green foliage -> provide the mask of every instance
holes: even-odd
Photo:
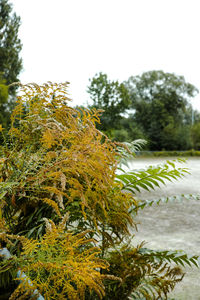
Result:
[[[145,157],[145,156],[162,157],[187,157],[200,156],[200,151],[197,151],[193,149],[192,150],[184,151],[175,151],[177,150],[171,151],[141,151],[137,153],[137,155]]]
[[[14,82],[18,81],[18,76],[22,68],[22,61],[19,57],[19,53],[22,47],[20,39],[18,37],[18,32],[20,24],[20,18],[14,12],[11,16],[12,6],[8,0],[1,0],[0,5],[0,72],[3,73],[3,77],[6,81],[7,86],[8,85]],[[9,92],[13,95],[15,93],[16,87],[12,87]]]
[[[169,150],[183,150],[192,147],[188,142],[189,134],[181,134],[186,131],[185,122],[185,112],[189,106],[189,99],[195,96],[198,91],[193,85],[186,83],[184,77],[169,73],[165,73],[162,71],[151,71],[143,73],[141,76],[130,77],[125,84],[129,91],[132,103],[132,106],[135,110],[134,118],[137,124],[140,126],[150,142],[150,150],[160,150],[164,149]]]
[[[191,134],[193,146],[193,149],[200,150],[200,122],[198,122],[194,124],[191,129]]]
[[[114,251],[109,254],[108,260],[111,266],[111,270],[116,276],[120,276],[122,279],[122,283],[116,282],[108,288],[110,288],[105,295],[109,295],[105,299],[126,299],[141,299],[141,297],[145,299],[160,299],[162,296],[166,298],[170,290],[174,288],[175,284],[182,280],[184,274],[182,272],[179,266],[168,267],[167,261],[174,261],[180,257],[180,253],[152,251],[143,247],[143,243],[136,248],[125,246],[118,250]],[[186,260],[188,263],[188,259],[183,254],[179,262]]]
[[[187,150],[192,148],[198,149],[198,131],[195,126],[191,129],[193,123],[198,123],[200,118],[198,112],[193,110],[189,100],[198,93],[197,88],[190,84],[185,82],[184,77],[169,73],[165,73],[161,71],[144,72],[141,76],[130,77],[127,82],[109,81],[107,75],[100,73],[90,80],[90,84],[88,91],[93,104],[89,107],[94,107],[103,111],[100,118],[101,122],[97,127],[102,130],[112,139],[119,142],[129,142],[136,139],[146,139],[148,142],[148,149],[153,150]]]
[[[187,200],[200,200],[200,194],[195,195],[191,194],[183,194],[181,195],[176,195],[168,197],[163,197],[158,199],[150,200],[142,200],[140,204],[139,205],[140,208],[142,209],[147,206],[152,206],[154,204],[160,205],[158,204],[163,203],[173,202],[176,201],[181,202],[186,199]],[[136,207],[132,208],[135,209],[135,208]]]
[[[121,129],[113,129],[110,131],[110,135],[111,137],[114,141],[123,142],[130,142],[134,140],[141,139],[145,139],[146,141],[146,138],[144,134],[140,128],[137,125],[134,120],[134,117],[130,114],[129,116],[123,117],[119,120],[118,127]]]
[[[109,130],[114,128],[119,130],[119,121],[122,117],[122,115],[126,110],[129,107],[130,101],[128,92],[123,83],[119,83],[118,81],[110,81],[106,74],[100,73],[94,76],[90,81],[90,85],[88,88],[88,92],[90,97],[93,102],[91,106],[92,107],[103,110],[103,112],[100,118],[102,123],[97,127],[104,131],[109,132]]]
[[[115,140],[119,142],[125,142],[129,141],[129,135],[127,131],[128,130],[126,130],[122,128],[123,129],[117,129],[112,131],[111,134],[113,138],[113,140]]]
[[[17,270],[16,272],[17,265],[14,258],[11,258],[9,261],[9,263],[7,262],[1,258],[0,265],[0,288],[2,289],[11,288],[10,285],[11,280],[14,278],[16,278],[16,276]]]
[[[17,85],[10,86],[9,91],[6,86],[18,81],[18,76],[22,68],[22,60],[19,56],[22,46],[20,39],[18,37],[18,32],[20,24],[20,19],[14,12],[12,15],[12,4],[10,4],[8,0],[1,0],[0,3],[0,73],[1,77],[0,82],[0,123],[6,128],[9,124],[11,110],[12,110],[16,99],[15,98],[16,91]],[[7,96],[9,92],[9,97]]]
[[[128,163],[130,159],[131,160],[135,157],[135,153],[139,151],[146,145],[146,141],[142,139],[138,139],[129,143],[116,143],[118,147],[117,146],[117,151],[119,155],[118,160],[118,170],[122,171],[124,173],[122,166],[124,166],[128,167]]]
[[[166,184],[166,180],[169,181],[176,180],[184,176],[188,172],[187,168],[177,168],[175,165],[175,161],[167,161],[165,164],[157,166],[151,166],[146,169],[142,170],[136,170],[129,172],[123,173],[125,174],[116,175],[116,180],[121,182],[122,184],[122,189],[128,191],[132,192],[134,195],[136,191],[139,192],[141,191],[141,188],[146,190],[148,191],[155,188],[156,187],[160,187],[160,184]],[[179,159],[179,163],[183,160]]]
[[[0,93],[1,105],[5,103],[7,101],[8,95],[8,88],[5,84],[5,80],[1,80],[0,87]]]
[[[134,118],[134,114],[132,114],[129,110],[128,112],[128,116],[121,119],[120,123],[120,127],[124,128],[128,134],[128,139],[125,141],[128,142],[139,139],[143,139],[147,140],[147,138],[142,130],[135,121]]]
[[[6,110],[8,99],[8,86],[6,86],[5,82],[6,81],[2,79],[0,75],[0,124],[4,127],[8,126],[7,125],[8,120],[9,116],[9,112]]]
[[[138,201],[134,196],[135,192],[144,189],[149,191],[171,180],[177,180],[189,172],[186,168],[177,167],[174,161],[167,161],[164,165],[123,173],[122,164],[132,158],[136,152],[146,143],[141,139],[129,144],[113,142],[96,128],[95,124],[99,122],[99,112],[95,110],[75,109],[70,107],[67,92],[68,84],[53,84],[49,82],[41,87],[35,84],[21,86],[21,93],[11,118],[11,127],[8,137],[4,137],[6,143],[0,147],[0,239],[12,253],[12,259],[5,261],[1,264],[4,281],[9,283],[15,274],[6,272],[14,267],[19,268],[27,274],[28,278],[20,278],[21,282],[9,300],[18,299],[24,294],[30,295],[36,287],[47,299],[129,299],[139,297],[147,299],[157,299],[168,294],[184,276],[179,266],[197,264],[197,256],[189,257],[181,252],[155,251],[144,248],[143,244],[135,245],[132,233],[136,226],[134,218],[138,211],[152,203]],[[32,282],[32,287],[29,283],[28,277]]]

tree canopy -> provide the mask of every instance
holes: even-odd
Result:
[[[18,80],[18,76],[22,68],[22,60],[19,56],[22,46],[20,39],[18,37],[18,32],[20,24],[20,17],[16,15],[16,13],[11,14],[12,12],[12,5],[6,0],[1,0],[0,3],[0,71],[3,75],[3,77],[6,81],[6,84],[10,84]],[[11,93],[14,93],[14,89],[15,88],[11,89]]]
[[[113,81],[109,80],[107,75],[100,72],[100,73],[95,75],[91,80],[90,78],[90,84],[88,88],[88,92],[93,103],[92,103],[91,107],[104,110],[101,117],[101,124],[99,127],[102,131],[107,131],[112,128],[119,128],[119,121],[122,115],[129,107],[130,101],[129,94],[124,84],[117,81]]]
[[[189,105],[189,100],[197,94],[198,90],[191,84],[186,82],[183,76],[179,76],[172,73],[166,73],[162,71],[150,71],[144,73],[140,76],[130,77],[125,85],[129,92],[132,104],[131,105],[135,110],[134,119],[150,141],[150,146],[151,150],[159,150],[163,149],[170,150],[182,148],[183,144],[186,142],[187,137],[185,134],[185,140],[183,140],[184,136],[182,131],[185,119],[185,113]],[[182,142],[180,138],[180,137],[182,137]]]
[[[20,24],[20,17],[15,14],[17,13],[12,13],[12,6],[8,0],[1,0],[0,3],[0,120],[1,124],[6,127],[9,121],[9,112],[12,108],[15,100],[16,86],[11,86],[8,91],[6,86],[14,82],[18,81],[18,76],[22,68],[22,60],[19,55],[22,47],[21,41],[18,37],[18,32]]]
[[[5,80],[4,80],[0,78],[0,123],[3,127],[6,126],[8,118],[9,118],[9,116],[8,112],[5,111],[5,108],[7,104],[8,98],[8,88],[5,83]]]

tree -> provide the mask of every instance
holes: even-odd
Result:
[[[9,114],[7,110],[6,112],[6,108],[8,99],[8,86],[6,86],[5,82],[6,81],[0,78],[0,124],[4,127],[8,126],[7,125],[8,120],[9,118]]]
[[[184,135],[179,132],[183,132],[185,112],[189,104],[189,100],[197,94],[198,90],[193,85],[186,82],[183,76],[179,76],[171,73],[165,73],[162,71],[150,71],[144,73],[140,76],[130,77],[125,85],[129,91],[132,103],[132,107],[135,111],[134,117],[137,123],[149,140],[151,150],[160,150],[164,149],[169,150],[185,150],[182,148],[186,143],[186,137],[184,140]]]
[[[12,5],[6,0],[0,0],[0,74],[5,85],[8,85],[14,82],[18,81],[18,76],[22,68],[22,60],[19,56],[22,46],[20,39],[18,37],[18,32],[20,24],[20,18],[15,13],[11,14],[12,12]],[[5,98],[5,93],[3,99],[0,95],[0,106],[1,119],[3,119],[4,126],[6,126],[8,122],[9,110],[11,110],[14,102],[15,102],[16,86],[9,87],[9,97]],[[2,89],[2,83],[0,88]]]
[[[192,145],[193,149],[198,150],[200,150],[200,122],[195,123],[192,127],[191,130]]]
[[[98,127],[100,129],[107,132],[112,129],[119,129],[119,122],[122,117],[122,115],[129,107],[130,101],[128,92],[124,84],[117,81],[110,81],[106,74],[100,73],[94,76],[90,81],[90,85],[87,90],[90,95],[91,99],[94,102],[89,106],[95,108],[104,110],[100,119],[101,123]]]
[[[19,56],[19,52],[21,51],[22,47],[21,41],[18,37],[18,32],[20,24],[20,18],[14,12],[11,16],[12,9],[12,5],[6,0],[1,0],[0,5],[0,72],[3,73],[3,77],[6,81],[7,86],[8,85],[14,82],[18,81],[18,76],[22,68],[22,60]],[[16,87],[10,89],[9,93],[14,94]]]
[[[131,142],[135,140],[140,139],[146,140],[146,137],[145,137],[143,132],[142,131],[136,123],[132,114],[130,113],[129,112],[128,116],[124,117],[123,116],[119,122],[119,125],[120,129],[116,129],[112,130],[112,134],[113,140],[121,142]]]

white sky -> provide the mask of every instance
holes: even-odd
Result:
[[[90,78],[100,71],[108,74],[109,79],[123,81],[133,75],[137,75],[149,70],[161,70],[185,76],[186,81],[193,84],[200,90],[200,41],[199,37],[200,25],[200,0],[9,0],[13,5],[13,9],[21,18],[21,23],[19,35],[23,45],[22,56],[24,69],[20,77],[22,83],[34,82],[43,83],[47,81],[60,82],[71,81],[69,93],[75,104],[84,104],[90,99],[86,91]],[[194,108],[200,110],[200,96],[198,96],[192,102]]]

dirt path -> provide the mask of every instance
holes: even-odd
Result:
[[[134,240],[134,244],[143,241],[143,240],[147,242],[147,247],[154,249],[180,249],[185,251],[189,254],[195,254],[200,255],[200,201],[191,200],[189,201],[185,199],[182,203],[167,203],[146,208],[138,215],[137,220],[140,224],[138,226],[138,231]],[[200,194],[200,158],[189,158],[187,164],[182,166],[190,168],[191,175],[187,175],[184,179],[171,183],[167,183],[167,187],[163,186],[155,191],[149,193],[145,191],[137,195],[142,199],[158,199],[163,196],[183,194]],[[187,268],[187,272],[183,281],[177,285],[174,291],[170,296],[177,300],[200,300],[200,269],[195,268]],[[144,168],[145,166],[157,164],[164,162],[167,159],[147,158],[136,158],[130,165],[130,169],[137,169]]]

